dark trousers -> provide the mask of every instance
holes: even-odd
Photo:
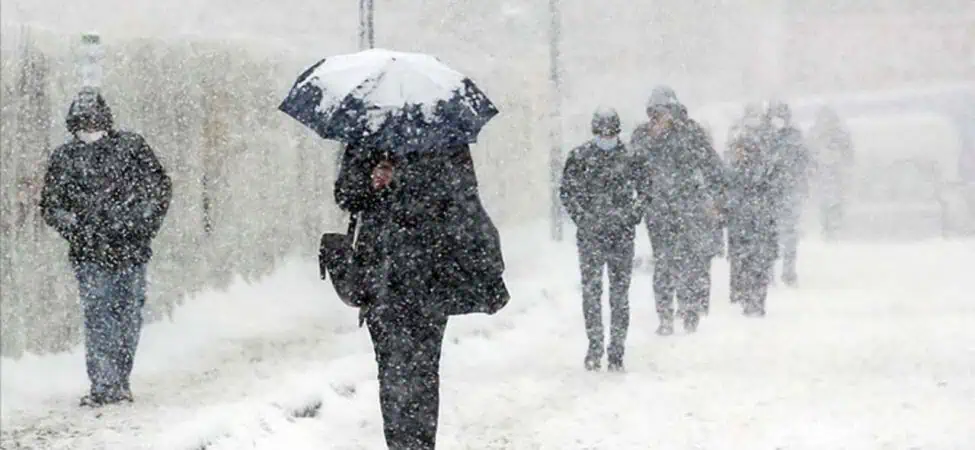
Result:
[[[373,344],[378,368],[379,394],[386,443],[389,450],[430,450],[435,448],[439,408],[439,363],[447,320],[446,316],[430,317],[417,313],[378,306],[369,311],[366,321]]]
[[[609,285],[610,329],[610,341],[608,352],[610,360],[622,361],[630,319],[628,295],[633,267],[635,231],[633,227],[621,227],[617,230],[578,230],[577,241],[583,289],[583,312],[590,353],[594,357],[601,357],[604,350],[604,334],[602,312],[603,272],[605,267],[608,273]]]
[[[822,232],[825,239],[835,239],[838,235],[843,225],[844,215],[844,206],[842,202],[838,201],[824,202],[820,208]]]
[[[114,396],[127,391],[142,327],[142,309],[145,303],[146,275],[145,265],[138,265],[116,270],[105,268],[93,263],[84,262],[73,265],[78,282],[84,318],[86,365],[92,394]]]
[[[681,314],[688,312],[700,313],[708,310],[711,286],[711,261],[714,255],[705,251],[693,251],[692,246],[682,243],[676,233],[661,232],[650,227],[650,237],[654,259],[653,287],[658,317],[663,321],[674,320],[674,304],[675,296]]]
[[[766,248],[775,245],[774,240],[756,238],[755,236],[740,236],[736,232],[729,240],[730,289],[732,302],[740,303],[747,308],[764,311],[775,257],[775,248]]]
[[[779,254],[782,260],[782,273],[785,278],[795,278],[797,275],[797,264],[799,237],[799,231],[798,231],[800,215],[799,207],[793,207],[783,212],[778,222],[779,232],[779,245],[780,249]]]

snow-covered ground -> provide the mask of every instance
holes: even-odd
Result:
[[[712,312],[697,335],[655,336],[649,272],[637,272],[631,295],[633,310],[625,374],[587,373],[580,368],[585,345],[572,239],[552,245],[536,230],[505,234],[510,264],[511,304],[498,315],[452,318],[444,351],[440,440],[443,449],[975,449],[975,298],[970,268],[975,266],[975,241],[936,241],[908,244],[805,244],[803,250],[801,290],[775,288],[770,297],[770,316],[761,320],[743,318],[727,301],[727,264],[717,260]],[[147,326],[133,379],[138,402],[94,411],[74,406],[86,386],[81,353],[2,361],[3,449],[383,449],[374,364],[366,331],[355,328],[354,312],[333,299],[309,262],[294,262],[262,282],[199,295],[179,310],[172,322]]]

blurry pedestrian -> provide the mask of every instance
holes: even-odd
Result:
[[[778,219],[780,250],[779,254],[782,261],[782,281],[789,286],[796,286],[798,282],[797,265],[799,237],[799,225],[803,209],[809,190],[810,155],[801,132],[792,122],[792,115],[788,104],[776,101],[770,104],[768,113],[769,117],[769,143],[774,158],[778,159],[783,172],[779,178],[781,198],[780,213]]]
[[[768,287],[771,281],[772,268],[778,252],[778,231],[777,224],[782,198],[781,185],[782,167],[769,145],[767,128],[753,128],[735,136],[729,143],[729,168],[728,201],[725,212],[728,219],[728,255],[730,270],[731,301],[742,305],[744,314],[751,317],[765,316]]]
[[[854,162],[854,150],[851,135],[834,109],[827,106],[821,109],[810,132],[810,139],[820,200],[820,218],[823,236],[827,239],[835,239],[842,228],[851,181],[850,179]]]
[[[685,331],[695,332],[702,314],[709,303],[711,280],[710,262],[718,252],[715,240],[715,229],[720,205],[724,202],[724,170],[722,161],[711,145],[705,131],[689,115],[671,88],[661,86],[654,89],[647,104],[646,112],[649,120],[635,129],[631,138],[631,145],[635,152],[648,161],[650,177],[650,204],[647,221],[654,259],[653,285],[657,312],[660,322],[657,333],[665,336],[673,333],[675,296],[678,306],[677,315],[682,318]]]

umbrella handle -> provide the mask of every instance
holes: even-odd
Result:
[[[358,214],[352,214],[350,217],[348,226],[347,235],[353,237],[353,243],[355,240],[355,236],[359,218]]]

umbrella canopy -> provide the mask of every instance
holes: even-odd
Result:
[[[467,77],[430,55],[377,49],[355,53],[325,58],[302,73],[281,105],[279,109],[325,138],[348,143],[361,143],[395,152],[425,151],[460,143],[474,143],[482,127],[499,112],[484,93]]]

